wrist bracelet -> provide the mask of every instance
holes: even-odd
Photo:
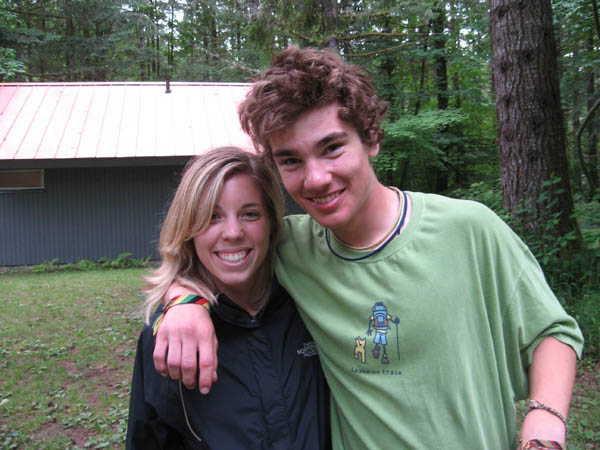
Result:
[[[525,440],[517,439],[518,446],[518,450],[541,449],[566,450],[566,446],[562,443],[557,441],[539,440],[540,439]]]
[[[153,335],[156,336],[160,325],[163,321],[164,317],[168,310],[175,306],[185,304],[195,304],[204,306],[208,310],[210,311],[210,305],[208,301],[204,298],[198,295],[192,294],[188,294],[186,295],[180,295],[174,297],[166,303],[162,312],[155,320],[152,327],[153,329]]]
[[[529,410],[524,414],[526,414],[533,410],[538,409],[542,409],[547,411],[553,414],[560,419],[563,423],[565,427],[565,434],[568,430],[567,420],[560,412],[553,408],[537,401],[538,400],[530,399],[528,404]]]

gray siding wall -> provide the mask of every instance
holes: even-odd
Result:
[[[41,192],[26,191],[0,194],[0,266],[13,265],[38,264],[57,258],[62,263],[88,259],[96,262],[100,257],[116,258],[120,253],[129,252],[136,258],[158,258],[156,247],[161,223],[178,181],[179,166],[159,167],[75,168],[45,170],[45,190]]]

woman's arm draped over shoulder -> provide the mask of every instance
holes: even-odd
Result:
[[[182,381],[187,388],[194,388],[196,384],[196,374],[198,371],[198,384],[200,392],[204,394],[208,393],[212,384],[217,380],[217,350],[218,344],[211,318],[206,308],[199,305],[179,305],[170,310],[165,316],[158,330],[153,357],[156,370],[164,376],[169,376],[173,379]],[[165,300],[178,295],[196,294],[188,289],[174,282],[169,289]]]

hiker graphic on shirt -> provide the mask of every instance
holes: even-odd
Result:
[[[366,333],[369,337],[372,333],[371,324],[375,330],[375,334],[373,342],[375,346],[372,351],[373,357],[378,359],[381,352],[381,364],[389,364],[389,359],[387,355],[386,347],[388,343],[387,338],[388,329],[390,329],[390,321],[398,326],[399,320],[398,316],[394,319],[389,315],[386,307],[383,302],[376,302],[372,310],[373,313],[369,320],[369,325]],[[396,339],[398,339],[397,332],[396,334]]]

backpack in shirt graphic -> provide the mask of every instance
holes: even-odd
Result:
[[[382,302],[377,302],[373,308],[373,324],[376,329],[379,328],[388,329],[388,318],[387,309]]]
[[[398,360],[400,359],[400,355],[398,329],[399,319],[398,317],[393,318],[389,313],[387,308],[383,302],[376,302],[372,309],[372,314],[369,319],[368,329],[366,332],[367,336],[373,335],[373,328],[375,332],[373,341],[374,345],[372,352],[373,358],[378,359],[381,355],[381,364],[389,364],[390,360],[387,353],[388,335],[388,330],[391,330],[390,322],[396,324],[396,339]],[[363,339],[362,348],[358,348],[358,342],[359,336],[355,340],[357,343],[357,348],[355,348],[355,360],[360,354],[362,363],[366,364],[366,359],[364,356],[365,348]]]

